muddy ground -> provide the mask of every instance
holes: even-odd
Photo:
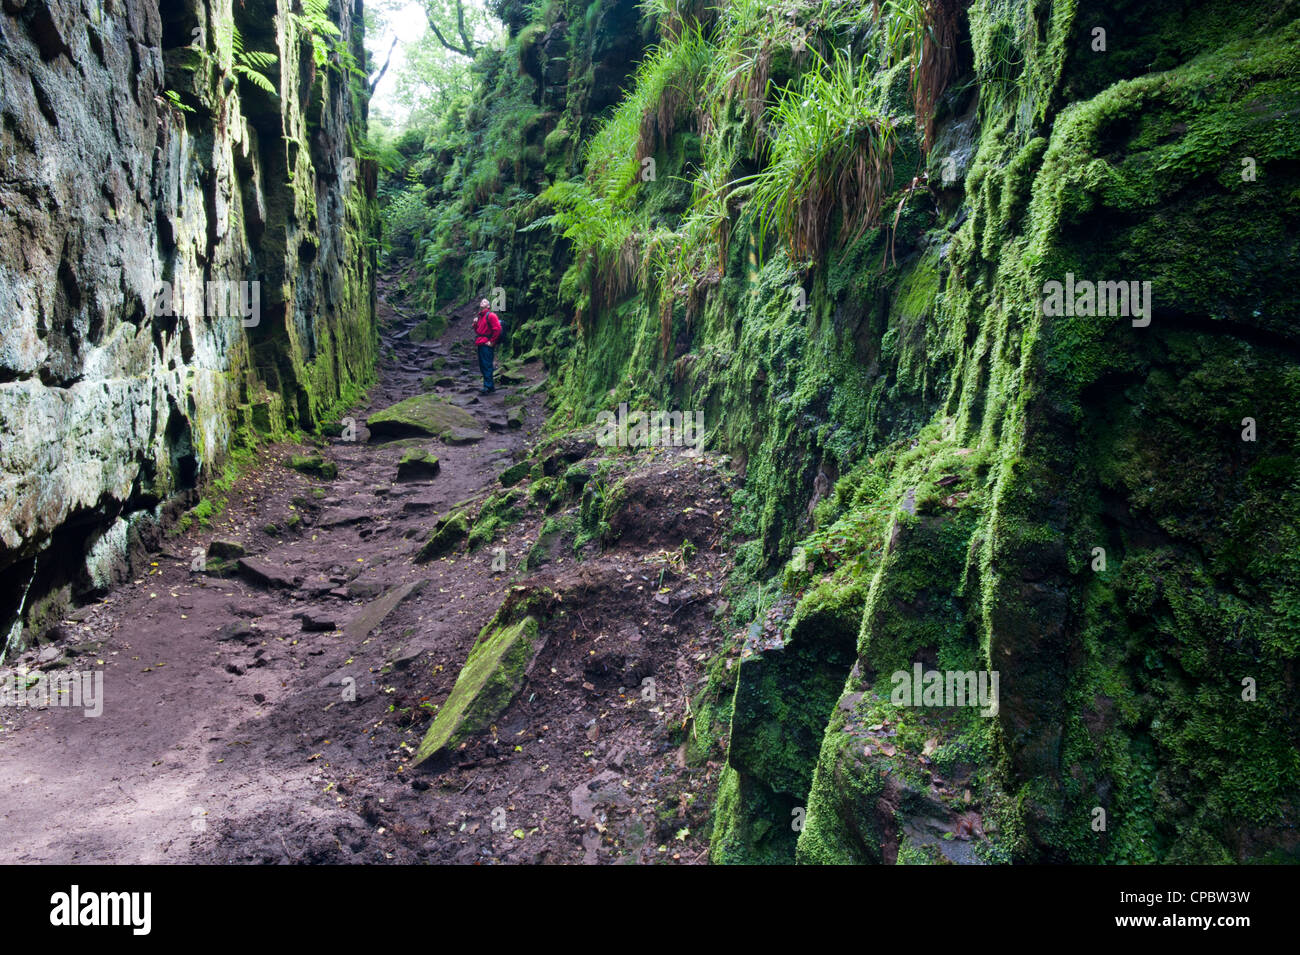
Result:
[[[98,719],[68,707],[0,708],[0,862],[412,863],[417,862],[703,863],[718,755],[685,758],[695,730],[688,700],[702,685],[704,666],[723,643],[720,590],[729,565],[723,535],[730,499],[728,478],[713,457],[681,449],[624,450],[600,468],[623,502],[600,537],[575,550],[582,490],[533,503],[528,478],[520,483],[523,514],[489,545],[420,564],[413,560],[439,515],[458,502],[502,492],[498,474],[530,456],[566,467],[602,457],[588,442],[543,440],[545,371],[538,362],[520,365],[494,395],[479,397],[476,361],[463,315],[436,340],[412,341],[420,318],[389,302],[391,283],[385,283],[380,312],[384,356],[378,383],[356,415],[356,439],[262,448],[257,465],[239,476],[219,517],[167,537],[145,573],[64,621],[56,640],[8,661],[7,671],[103,670],[105,704]],[[544,631],[545,645],[519,695],[490,731],[411,770],[411,757],[479,632],[512,586],[556,594]],[[432,439],[369,442],[364,416],[426,389],[429,375],[444,382],[435,389],[486,423],[483,440],[452,444]],[[398,482],[397,461],[413,447],[426,447],[440,459],[436,477]],[[318,452],[338,466],[338,478],[323,481],[285,466],[291,455]],[[205,557],[214,540],[241,544],[247,563],[242,570]],[[521,428],[507,420],[514,407],[524,410]]]

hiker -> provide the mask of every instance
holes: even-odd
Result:
[[[474,328],[480,368],[484,382],[480,394],[492,394],[495,390],[493,376],[494,350],[502,331],[498,316],[489,310],[489,300],[483,299],[479,304],[479,309]]]

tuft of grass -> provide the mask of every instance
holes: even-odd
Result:
[[[831,247],[833,223],[838,209],[838,242],[848,244],[879,222],[883,198],[892,183],[892,156],[897,140],[893,120],[876,112],[870,104],[870,68],[865,60],[856,66],[844,52],[836,49],[830,62],[814,51],[819,65],[785,88],[772,113],[774,132],[769,165],[752,178],[754,201],[758,209],[759,243],[761,250],[770,234],[777,231],[796,260],[820,259]]]
[[[572,241],[577,255],[561,286],[578,302],[578,322],[587,310],[598,311],[620,300],[645,274],[647,228],[637,214],[637,201],[645,181],[646,160],[665,147],[674,132],[689,123],[699,130],[704,122],[704,84],[714,49],[695,22],[655,47],[638,68],[633,89],[598,129],[586,149],[584,177],[552,184],[539,199],[555,208],[554,214],[534,221],[525,230],[548,225]]]
[[[694,117],[696,130],[700,129],[704,121],[704,84],[715,50],[696,22],[679,27],[680,32],[672,39],[657,45],[638,70],[636,99],[641,101],[637,145],[637,163],[661,150],[685,119]]]
[[[905,60],[909,62],[911,90],[918,130],[921,134],[923,150],[928,153],[933,141],[935,109],[956,69],[956,44],[958,21],[969,0],[888,0],[874,8],[874,17],[882,29],[886,56],[891,65]]]

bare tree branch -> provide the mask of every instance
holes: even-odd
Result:
[[[466,50],[468,51],[473,49],[473,45],[466,31],[464,19],[465,17],[464,0],[456,0],[457,6],[458,30]]]
[[[378,84],[385,74],[391,62],[391,58],[397,42],[397,37],[395,36],[389,50],[383,66],[373,80],[369,85],[369,92],[373,94]]]

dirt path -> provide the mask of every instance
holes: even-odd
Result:
[[[339,466],[337,479],[320,481],[284,466],[297,447],[265,448],[263,463],[239,479],[214,526],[169,538],[147,573],[69,619],[57,660],[30,653],[10,664],[46,669],[103,670],[104,710],[97,719],[67,707],[0,709],[0,862],[115,862],[702,861],[709,794],[719,764],[684,760],[690,697],[723,636],[712,620],[725,559],[717,532],[727,502],[711,463],[669,451],[617,465],[628,473],[643,467],[640,522],[621,544],[578,565],[560,549],[542,560],[545,586],[569,601],[530,686],[488,737],[413,774],[406,767],[436,705],[446,698],[475,636],[524,572],[523,556],[552,524],[540,507],[494,541],[507,558],[507,572],[494,571],[492,547],[421,564],[412,561],[438,515],[454,503],[502,489],[496,476],[529,453],[543,421],[540,364],[521,366],[513,383],[480,400],[473,350],[462,323],[430,343],[410,341],[417,320],[381,300],[383,362],[369,412],[420,392],[434,364],[449,381],[439,391],[492,426],[480,441],[459,445],[430,440],[369,443],[358,412],[359,441],[332,440],[322,452]],[[193,572],[191,563],[215,539],[237,541],[253,564],[235,577]],[[412,446],[426,447],[440,458],[441,473],[428,480],[395,482],[398,461]],[[702,551],[688,570],[672,551],[689,534]],[[570,501],[552,517],[571,528],[579,507]],[[643,512],[658,499],[670,504],[659,521]],[[505,415],[523,407],[523,427],[510,428]],[[634,691],[653,673],[659,695]]]
[[[451,328],[436,342],[412,343],[409,332],[418,322],[382,303],[383,355],[379,384],[371,391],[371,410],[418,393],[435,357],[446,358],[437,375],[455,379],[444,391],[481,419],[499,424],[479,442],[454,447],[430,440],[371,446],[357,414],[360,441],[334,441],[325,452],[339,466],[339,479],[321,483],[282,466],[295,447],[267,448],[265,465],[243,477],[230,494],[230,505],[210,530],[197,529],[169,541],[147,576],[119,589],[66,625],[83,654],[52,662],[104,671],[104,713],[96,719],[72,708],[0,709],[0,862],[148,862],[189,860],[197,837],[281,803],[307,815],[318,814],[324,763],[297,755],[304,746],[329,752],[325,734],[302,718],[304,709],[319,711],[318,697],[341,698],[335,675],[347,668],[361,700],[376,692],[375,671],[386,662],[345,625],[392,588],[415,579],[446,599],[426,607],[432,627],[474,628],[490,616],[505,580],[488,572],[487,558],[457,568],[454,582],[411,565],[409,558],[440,509],[492,487],[500,470],[519,458],[541,423],[540,396],[527,397],[524,428],[506,427],[504,401],[541,377],[540,367],[524,368],[528,382],[479,399],[477,370],[463,327]],[[303,583],[295,587],[260,587],[240,577],[224,579],[191,573],[191,561],[214,538],[237,540],[258,560]],[[428,446],[440,458],[441,474],[426,482],[393,483],[397,458],[413,444]],[[313,615],[312,627],[338,623],[322,632],[304,632],[303,612]],[[396,652],[416,655],[425,644],[412,640]],[[301,530],[288,527],[296,514]]]

